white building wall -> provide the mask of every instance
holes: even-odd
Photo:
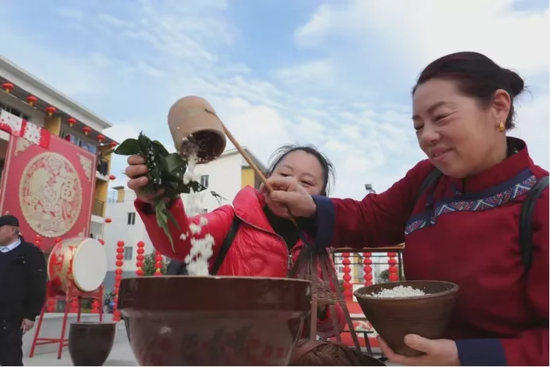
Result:
[[[211,195],[211,190],[228,200],[222,200],[221,204],[231,204],[237,192],[241,189],[242,180],[241,156],[238,154],[231,154],[220,158],[212,162],[197,166],[195,172],[203,176],[208,176],[208,188],[202,192],[204,208],[208,212],[220,206],[219,202],[215,197]],[[182,197],[186,205],[188,195],[184,194]]]
[[[133,247],[131,259],[124,259],[123,271],[136,271],[137,243],[144,240],[145,244],[145,254],[152,252],[153,248],[146,232],[145,227],[134,206],[135,193],[129,189],[125,191],[125,200],[122,202],[108,202],[106,209],[106,217],[111,219],[111,223],[105,224],[104,231],[104,239],[108,260],[108,271],[115,271],[117,241],[124,241],[126,247]],[[128,224],[128,217],[129,213],[136,213],[135,224]]]

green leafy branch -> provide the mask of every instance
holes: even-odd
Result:
[[[184,182],[184,177],[187,167],[187,161],[178,153],[169,153],[163,145],[157,140],[153,141],[141,132],[137,139],[131,138],[124,141],[114,150],[114,154],[126,156],[135,155],[140,155],[145,158],[148,171],[146,175],[148,178],[148,184],[143,188],[144,192],[155,196],[154,205],[156,216],[158,226],[162,228],[169,239],[172,246],[172,250],[175,252],[174,243],[168,227],[168,221],[172,222],[178,230],[182,230],[168,209],[167,204],[184,193],[199,192],[205,189],[199,182],[191,181],[186,184]]]

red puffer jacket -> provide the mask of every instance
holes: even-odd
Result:
[[[198,236],[199,238],[208,233],[215,239],[214,254],[209,262],[211,267],[231,226],[235,215],[240,218],[242,222],[231,246],[217,274],[218,275],[276,277],[287,277],[289,258],[295,263],[304,244],[300,241],[289,251],[286,244],[282,238],[274,232],[263,210],[265,203],[263,195],[251,187],[246,187],[239,192],[233,202],[233,206],[226,205],[204,215],[208,221]],[[173,251],[164,231],[157,225],[156,218],[149,205],[138,199],[134,204],[142,219],[154,247],[164,255],[183,262],[185,257],[191,250],[190,236],[185,240],[180,239],[181,232],[169,222],[169,226],[176,251]],[[338,322],[338,330],[334,330],[331,314],[327,309],[325,320],[318,320],[318,335],[325,338],[332,337],[343,330],[345,323],[343,311],[340,305],[335,305]],[[198,224],[200,216],[188,218],[185,213],[182,200],[178,199],[169,210],[182,229],[188,228],[190,223]],[[320,268],[317,274],[321,275]]]

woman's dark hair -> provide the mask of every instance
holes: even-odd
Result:
[[[514,120],[514,106],[513,101],[525,88],[523,79],[516,73],[508,69],[502,68],[489,58],[482,54],[474,52],[460,52],[444,56],[432,62],[422,71],[412,92],[414,94],[418,86],[431,79],[446,79],[455,81],[459,92],[465,95],[476,99],[484,106],[489,106],[493,99],[495,92],[500,89],[505,90],[510,96],[512,101],[509,114],[505,122],[506,131],[515,127]]]
[[[271,175],[282,160],[290,153],[297,151],[302,151],[312,155],[319,161],[323,171],[323,188],[321,194],[326,196],[330,190],[331,186],[334,181],[335,171],[331,162],[321,153],[317,149],[314,145],[285,145],[278,148],[270,157],[270,162],[267,174],[269,176]]]

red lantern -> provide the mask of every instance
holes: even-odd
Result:
[[[122,247],[118,247],[116,250],[117,253],[122,253],[124,252],[124,248]]]
[[[138,276],[142,276],[144,275],[144,271],[140,268],[138,269],[137,269],[136,273]]]
[[[111,174],[109,177],[110,180],[115,180],[116,178],[116,176]]]
[[[110,218],[105,218],[105,223],[107,223],[107,224],[112,222],[112,219]]]
[[[9,93],[13,90],[14,86],[12,83],[8,82],[3,82],[1,86],[3,90],[7,93]]]
[[[105,138],[105,136],[101,134],[100,133],[97,137],[98,142],[101,143]]]
[[[56,300],[53,298],[48,298],[47,303],[47,311],[50,312],[55,312],[56,306]]]
[[[37,102],[37,97],[36,97],[32,95],[31,95],[26,98],[29,105],[32,106]]]
[[[67,119],[67,123],[68,123],[70,127],[72,127],[76,124],[77,120],[74,118],[71,117]]]
[[[49,118],[50,117],[57,111],[55,107],[51,106],[49,106],[45,109],[48,114]]]
[[[117,247],[123,247],[124,245],[124,241],[118,241],[117,243]]]
[[[92,306],[91,313],[99,313],[100,309],[99,311],[99,301],[96,299],[94,299],[92,303]]]
[[[109,144],[111,146],[109,147],[115,148],[118,144],[117,142],[113,141]]]
[[[91,132],[91,128],[87,126],[85,126],[84,128],[83,126],[83,131],[85,135],[87,135]]]
[[[138,247],[137,253],[140,255],[144,254],[144,250],[141,246],[139,249]]]

